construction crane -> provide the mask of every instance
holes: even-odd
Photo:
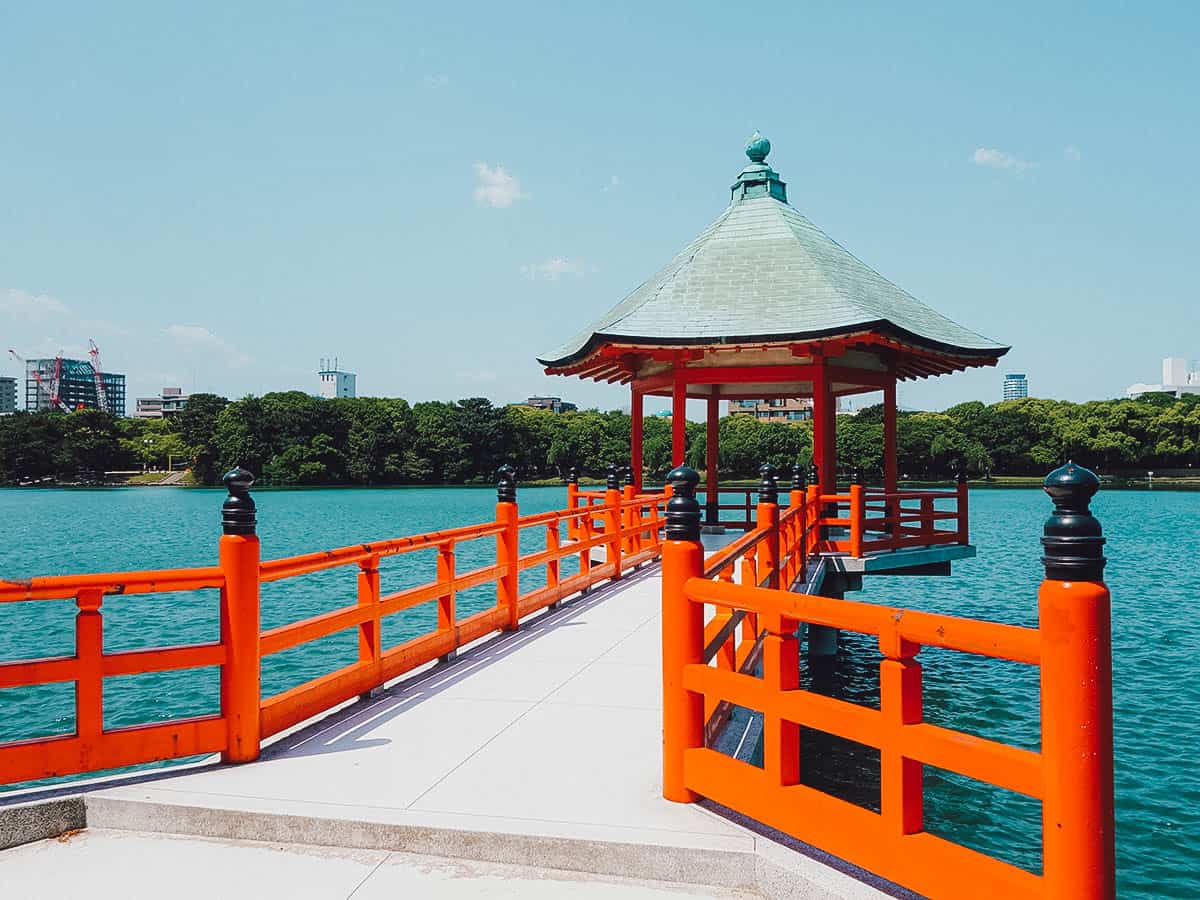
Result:
[[[98,404],[98,408],[104,412],[110,411],[102,373],[99,348],[93,339],[89,339],[89,347],[88,354],[90,358],[93,371]]]
[[[32,374],[39,391],[46,394],[49,408],[70,411],[60,398],[59,394],[63,359],[61,351],[54,361],[54,367],[48,382],[44,377],[40,367],[32,370]],[[26,367],[27,376],[31,371],[26,360],[14,350],[10,348],[9,353],[14,359]]]

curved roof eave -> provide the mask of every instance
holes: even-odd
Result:
[[[778,343],[831,339],[850,336],[870,331],[899,340],[914,347],[964,358],[972,358],[982,360],[997,359],[1008,352],[1012,347],[998,344],[990,347],[966,347],[948,344],[929,339],[884,320],[876,320],[845,327],[803,332],[738,335],[707,338],[693,336],[685,337],[650,337],[622,334],[595,332],[576,350],[556,359],[537,358],[538,363],[547,368],[564,368],[585,359],[606,342],[635,344],[652,347],[717,346],[729,344]]]

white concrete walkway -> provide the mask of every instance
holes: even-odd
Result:
[[[660,582],[655,565],[538,617],[517,632],[491,639],[461,653],[458,659],[397,683],[376,699],[356,702],[268,746],[259,762],[237,766],[216,765],[133,784],[91,790],[86,797],[88,827],[378,851],[394,851],[689,884],[777,897],[879,897],[878,891],[698,806],[670,803],[661,797],[661,687]]]

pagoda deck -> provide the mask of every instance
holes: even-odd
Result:
[[[240,765],[205,764],[180,773],[143,774],[132,784],[95,783],[86,794],[88,828],[187,835],[197,839],[265,840],[284,844],[395,851],[688,884],[774,897],[883,897],[877,888],[699,805],[670,803],[661,797],[661,582],[656,564],[548,611],[517,631],[465,648],[456,659],[411,675],[371,698],[351,703],[266,745],[259,762]],[[727,538],[712,534],[705,541],[715,547]]]

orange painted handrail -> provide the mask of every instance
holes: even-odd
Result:
[[[496,521],[259,562],[259,538],[253,534],[224,534],[219,541],[219,567],[44,577],[0,582],[0,603],[74,598],[77,603],[75,652],[73,656],[0,662],[0,689],[74,681],[76,685],[76,733],[0,744],[0,783],[12,783],[215,752],[234,763],[258,757],[261,740],[495,632],[516,627],[521,619],[659,556],[666,494],[607,496],[568,490],[572,507],[519,518],[515,501],[498,503]],[[221,636],[220,642],[104,653],[101,605],[106,595],[137,595],[220,588]],[[200,667],[221,666],[221,714],[124,728],[103,728],[102,679],[107,677]],[[264,631],[260,627],[259,586],[339,567],[353,567],[357,586],[352,604]],[[358,661],[271,696],[261,696],[261,659],[349,628],[359,629]],[[430,548],[437,551],[435,580],[387,594],[380,593],[380,559]],[[392,648],[381,646],[381,619],[424,603],[437,603],[437,626]],[[469,571],[458,570],[454,558],[457,544],[486,538],[497,539],[497,562]],[[454,598],[464,590],[495,581],[498,605],[459,619]],[[545,531],[545,549],[520,553],[518,535],[536,527]],[[544,566],[545,584],[521,593],[518,573]],[[580,558],[580,573],[563,578],[559,564],[570,555]],[[606,562],[594,564],[592,550],[605,547]]]
[[[1065,538],[1056,549],[1047,536],[1047,575],[1039,591],[1039,627],[1031,628],[766,588],[752,561],[767,532],[761,515],[758,528],[705,566],[697,532],[689,539],[671,539],[663,544],[663,797],[685,803],[704,797],[931,898],[985,897],[1108,900],[1114,896],[1112,825],[1112,729],[1110,596],[1083,542],[1101,538]],[[923,647],[935,647],[1040,667],[1041,750],[1034,751],[936,725],[923,720],[922,667],[916,658]],[[929,765],[1042,801],[1043,874],[1038,875],[924,830],[923,767]],[[798,634],[800,622],[876,636],[881,654],[879,708],[875,709],[800,689]],[[880,757],[880,808],[878,814],[801,783],[799,731],[803,726],[877,749]],[[709,725],[721,707],[742,707],[762,714],[762,763],[760,767],[713,749]],[[819,510],[836,496],[794,491],[792,518],[781,517],[775,534],[786,541],[830,522]],[[739,667],[732,624],[738,616],[758,620],[759,672]],[[738,584],[730,577],[734,558],[740,555],[754,575]],[[1051,575],[1054,556],[1062,560],[1061,575]],[[705,607],[714,611],[705,628]]]

